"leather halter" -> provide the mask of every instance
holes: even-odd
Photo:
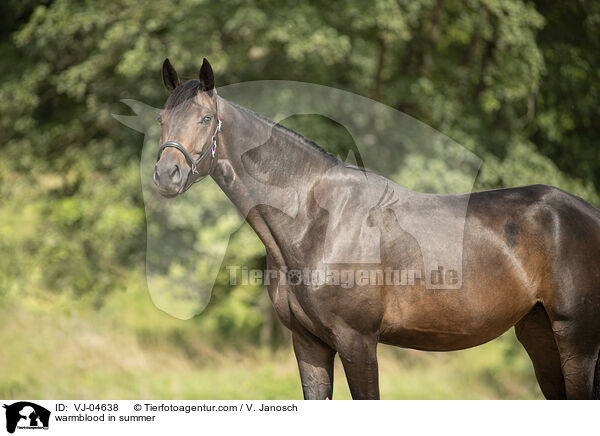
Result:
[[[167,141],[158,148],[157,161],[158,163],[165,148],[170,147],[175,148],[183,154],[191,170],[188,174],[185,185],[181,193],[186,192],[193,184],[202,180],[212,173],[214,165],[216,151],[218,143],[217,142],[217,135],[221,130],[222,123],[219,116],[219,98],[217,95],[216,100],[216,112],[217,126],[211,140],[211,144],[201,155],[196,161],[192,156],[179,142],[172,140]],[[207,173],[191,182],[190,181],[192,174],[199,175],[198,166],[207,158],[210,153],[211,158],[210,165]]]

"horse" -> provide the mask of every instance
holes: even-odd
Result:
[[[316,283],[277,277],[265,286],[277,317],[290,332],[305,399],[332,399],[334,356],[339,354],[353,399],[379,399],[377,343],[429,351],[453,351],[477,346],[496,338],[514,326],[517,337],[531,359],[540,390],[547,399],[600,399],[600,211],[584,200],[555,187],[541,184],[460,194],[425,194],[406,189],[375,173],[346,164],[297,133],[218,96],[211,64],[204,58],[198,78],[182,82],[167,58],[162,65],[162,81],[170,94],[159,116],[162,131],[153,179],[160,195],[175,198],[209,175],[237,207],[265,246],[268,270],[290,270],[343,268],[356,273],[368,263],[381,271],[401,267],[420,272],[426,265],[424,253],[431,252],[440,258],[460,260],[460,275],[449,276],[449,290],[432,289],[425,280],[409,280],[405,283],[370,281],[365,285],[342,286],[334,282]],[[421,228],[429,237],[427,245],[417,240],[410,229]],[[459,247],[446,229],[462,229]],[[365,237],[366,229],[378,232],[379,238]]]

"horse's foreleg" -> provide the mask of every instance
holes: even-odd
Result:
[[[333,371],[335,351],[316,337],[305,331],[294,331],[292,336],[293,338],[293,345],[299,368],[303,391],[304,399],[309,400],[324,399],[332,399],[333,389]]]
[[[358,336],[342,338],[344,343],[338,348],[338,352],[343,365],[348,383],[353,399],[379,399],[378,371],[377,354],[376,356],[377,342],[375,338]]]

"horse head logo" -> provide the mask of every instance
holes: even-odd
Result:
[[[49,428],[49,420],[51,412],[45,408],[34,403],[25,401],[21,401],[8,405],[2,405],[6,410],[6,428],[9,433],[14,433],[17,428],[36,429],[36,428],[45,429]]]

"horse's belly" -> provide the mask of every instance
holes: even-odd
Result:
[[[480,345],[501,335],[519,321],[535,304],[523,295],[509,295],[500,300],[490,295],[477,294],[463,290],[433,290],[421,289],[413,291],[424,295],[397,295],[389,299],[380,334],[380,342],[403,347],[434,351],[448,351],[468,348]]]

